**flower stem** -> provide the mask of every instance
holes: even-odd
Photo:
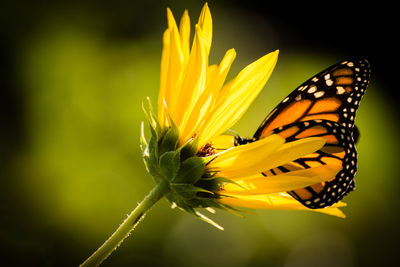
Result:
[[[92,266],[97,266],[101,264],[122,242],[129,234],[139,223],[146,213],[157,202],[170,191],[167,182],[161,182],[157,184],[143,200],[131,213],[127,218],[109,238],[109,239],[105,241],[103,245],[99,248],[84,262],[79,266],[83,267]]]

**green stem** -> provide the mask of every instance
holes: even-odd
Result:
[[[170,190],[166,182],[159,182],[150,192],[143,200],[131,213],[127,218],[109,238],[109,239],[105,241],[103,245],[99,248],[84,262],[79,266],[83,267],[92,266],[97,266],[101,264],[122,242],[129,234],[139,223],[144,216],[146,212],[150,210],[150,208],[164,196],[168,193]]]

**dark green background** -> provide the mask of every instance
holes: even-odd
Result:
[[[185,7],[189,10],[193,29],[204,1],[127,1],[3,1],[0,8],[1,52],[1,70],[0,193],[0,266],[77,266],[108,237],[153,186],[152,178],[146,173],[140,157],[139,141],[140,123],[144,118],[140,104],[148,96],[155,102],[158,90],[162,32],[166,27],[166,8],[170,7],[178,20]],[[214,34],[210,63],[218,63],[227,49],[234,47],[238,54],[229,77],[233,77],[240,69],[270,51],[281,49],[278,64],[266,87],[245,115],[233,129],[244,136],[251,136],[268,112],[298,85],[324,68],[341,60],[356,57],[366,57],[372,65],[371,83],[359,109],[356,122],[361,132],[359,144],[359,170],[356,176],[357,190],[344,199],[350,205],[342,210],[349,216],[345,220],[311,212],[271,211],[250,212],[241,218],[219,211],[213,218],[226,229],[222,232],[187,214],[171,209],[166,200],[159,202],[136,230],[106,262],[104,266],[351,266],[395,266],[399,245],[399,175],[397,171],[399,122],[395,81],[397,74],[394,34],[394,9],[388,5],[369,6],[365,3],[311,2],[280,3],[233,1],[209,1],[214,23]]]

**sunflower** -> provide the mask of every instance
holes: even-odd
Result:
[[[341,201],[330,207],[321,209],[309,209],[290,196],[287,192],[326,181],[335,176],[341,169],[341,165],[324,165],[277,175],[267,179],[262,172],[285,164],[321,149],[327,140],[319,137],[310,137],[287,143],[284,138],[274,134],[248,144],[238,145],[234,136],[224,133],[239,120],[266,84],[276,64],[279,51],[271,52],[245,67],[236,77],[226,82],[227,75],[236,55],[235,49],[231,49],[226,52],[220,63],[210,65],[208,60],[212,41],[212,19],[209,7],[205,3],[195,28],[195,32],[191,49],[189,44],[190,34],[190,20],[187,10],[183,15],[178,26],[170,9],[167,9],[168,26],[163,35],[163,47],[161,61],[160,89],[158,100],[158,112],[157,117],[148,111],[152,135],[149,144],[145,139],[143,134],[142,143],[143,153],[146,165],[156,182],[167,181],[171,190],[166,196],[174,205],[199,216],[194,208],[222,208],[233,211],[237,207],[260,209],[309,210],[345,217],[339,208],[346,205]]]

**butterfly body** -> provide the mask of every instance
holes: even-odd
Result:
[[[355,117],[358,106],[369,82],[370,68],[367,60],[357,60],[353,61],[342,61],[330,67],[316,75],[302,84],[284,99],[264,120],[252,138],[235,137],[235,144],[240,145],[264,138],[272,134],[278,134],[289,142],[304,138],[316,136],[327,139],[323,148],[310,155],[305,156],[285,165],[263,172],[264,176],[269,179],[278,174],[325,164],[340,164],[342,169],[336,176],[325,182],[289,192],[294,198],[309,208],[321,208],[329,206],[341,200],[344,196],[355,188],[354,178],[357,168],[357,155],[354,138],[358,138],[358,130],[354,125]]]

